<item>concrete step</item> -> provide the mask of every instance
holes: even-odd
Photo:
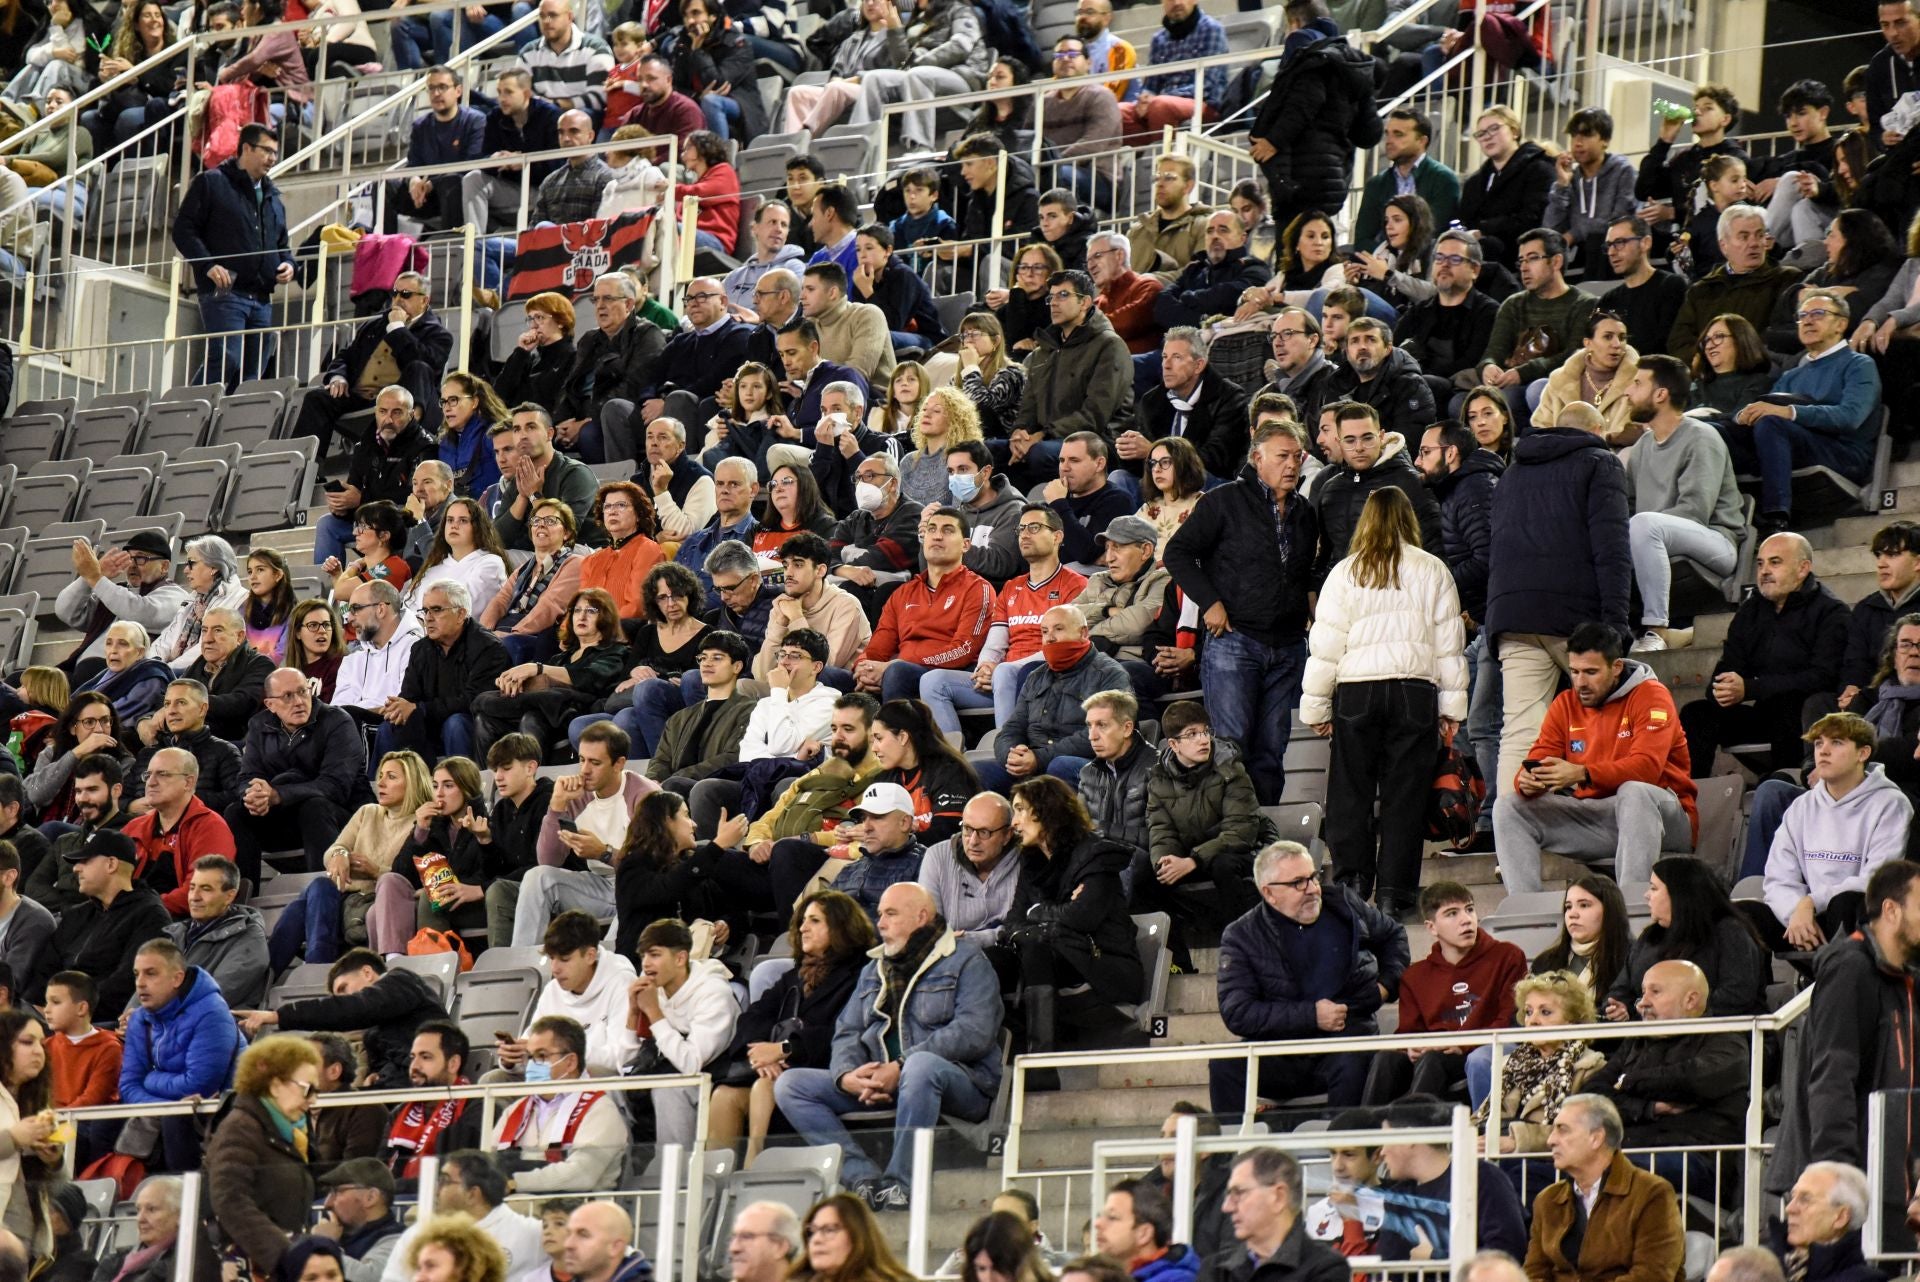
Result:
[[[1168,1008],[1170,1013],[1187,1014],[1218,1012],[1217,976],[1212,972],[1170,975],[1168,991]]]

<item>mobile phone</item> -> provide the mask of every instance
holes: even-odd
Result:
[[[330,493],[336,493],[343,492],[345,488],[344,484],[337,480],[328,480],[323,486],[323,490]]]
[[[502,1030],[497,1029],[493,1031],[493,1037],[498,1041],[503,1041],[510,1042],[516,1039],[512,1033]]]
[[[577,832],[577,823],[570,819],[562,818],[557,820],[557,827],[560,831],[567,832]]]
[[[1527,758],[1523,760],[1522,764],[1523,768],[1530,771],[1538,769],[1543,763],[1540,759]]]

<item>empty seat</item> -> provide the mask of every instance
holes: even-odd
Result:
[[[14,413],[0,428],[0,458],[23,469],[43,460],[59,457],[69,425],[64,415],[49,413]]]
[[[94,467],[92,460],[85,458],[53,458],[37,462],[27,469],[26,476],[64,476],[76,478],[84,487]]]
[[[150,407],[136,447],[143,451],[159,451],[176,458],[185,451],[200,444],[205,437],[212,419],[212,402],[196,399],[160,400]]]
[[[151,501],[152,510],[183,513],[185,517],[182,534],[189,537],[202,535],[218,528],[213,518],[225,491],[230,470],[226,461],[215,458],[168,462],[160,472]]]
[[[457,978],[454,1011],[461,1020],[484,1019],[493,1021],[488,1033],[489,1041],[493,1030],[509,1031],[517,1034],[522,1030],[544,983],[543,975],[536,970],[515,968],[462,974]]]
[[[85,458],[103,466],[106,460],[125,451],[132,442],[140,426],[141,414],[137,408],[129,406],[109,406],[105,407],[90,407],[75,414],[70,436],[64,448],[65,456],[72,458]]]
[[[525,302],[517,300],[503,304],[493,317],[490,330],[490,353],[495,362],[503,365],[511,356],[517,345],[517,341],[526,328],[527,318]]]
[[[52,537],[25,540],[20,549],[17,568],[12,585],[16,595],[37,594],[41,603],[40,612],[43,617],[51,617],[56,594],[73,578],[72,557],[73,535]]]
[[[935,305],[942,327],[949,336],[958,334],[963,318],[974,305],[975,295],[973,291],[968,290],[934,299]]]
[[[275,437],[281,423],[286,401],[285,394],[277,390],[260,390],[247,392],[237,391],[225,397],[214,412],[209,439],[224,444],[238,444],[245,452]]]
[[[459,954],[451,951],[397,956],[389,961],[390,967],[410,971],[418,975],[434,987],[443,1006],[450,1004],[459,963]]]
[[[247,532],[300,523],[305,517],[303,481],[310,456],[290,451],[250,455],[230,483],[223,528],[234,531]]]
[[[9,590],[20,551],[31,535],[23,526],[0,529],[0,590]]]
[[[88,487],[85,506],[86,515],[107,521],[110,526],[116,526],[139,517],[144,511],[154,483],[154,472],[147,467],[106,468],[93,474]]]
[[[25,476],[17,480],[0,505],[0,520],[38,530],[46,525],[67,520],[72,514],[82,489],[82,481],[74,475]]]
[[[0,669],[10,671],[30,664],[37,631],[37,618],[41,598],[35,593],[0,596]]]

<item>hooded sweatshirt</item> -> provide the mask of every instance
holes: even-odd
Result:
[[[1511,1024],[1513,987],[1528,974],[1528,958],[1515,944],[1497,939],[1483,928],[1464,958],[1456,964],[1447,960],[1439,943],[1435,942],[1428,956],[1411,964],[1401,977],[1398,1032],[1480,1029]]]
[[[709,958],[691,962],[689,977],[673,995],[661,995],[662,1018],[652,1022],[650,1035],[661,1053],[678,1073],[696,1073],[729,1047],[740,1009],[726,968],[721,962]]]
[[[1686,740],[1670,693],[1645,662],[1624,660],[1621,679],[1599,708],[1585,709],[1571,689],[1561,692],[1551,704],[1529,758],[1557,757],[1585,767],[1590,778],[1573,790],[1576,799],[1609,798],[1627,781],[1655,784],[1673,792],[1687,813],[1698,841],[1697,788],[1691,776]]]
[[[1871,873],[1886,860],[1904,857],[1914,807],[1901,789],[1888,778],[1880,764],[1869,764],[1864,781],[1837,800],[1822,780],[1789,804],[1769,851],[1764,878],[1764,898],[1777,919],[1784,924],[1802,898],[1810,895],[1817,910],[1824,911],[1837,894],[1864,891]]]
[[[568,992],[554,979],[544,985],[528,1025],[548,1015],[565,1015],[579,1022],[586,1031],[586,1062],[624,1074],[638,1048],[638,1040],[628,1025],[629,989],[637,974],[630,959],[605,946],[599,948],[595,971],[584,990],[578,994]]]

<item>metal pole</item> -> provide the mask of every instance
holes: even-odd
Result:
[[[686,1185],[682,1197],[687,1212],[681,1218],[684,1223],[682,1282],[697,1282],[701,1265],[702,1229],[704,1210],[705,1152],[703,1146],[695,1146],[688,1163]],[[708,1091],[700,1091],[698,1097],[696,1136],[706,1134]]]
[[[1761,1182],[1764,1153],[1764,1067],[1763,1056],[1764,1034],[1756,1028],[1751,1034],[1750,1092],[1746,1120],[1746,1151],[1743,1175],[1743,1196],[1742,1237],[1744,1245],[1759,1245],[1762,1192]]]
[[[1450,1165],[1450,1240],[1447,1254],[1450,1259],[1458,1258],[1458,1250],[1477,1241],[1477,1194],[1479,1171],[1475,1142],[1475,1131],[1470,1112],[1465,1106],[1456,1106],[1452,1111],[1452,1161]]]
[[[990,243],[988,261],[987,288],[996,287],[1001,279],[1002,260],[1000,231],[1004,225],[1007,177],[1009,161],[1009,155],[1003,150],[997,155],[996,185],[993,224],[993,238]],[[981,282],[976,276],[976,290]]]
[[[463,225],[462,253],[463,265],[459,302],[460,316],[457,369],[466,370],[471,368],[470,361],[473,325],[473,283],[476,279],[476,264],[477,228],[470,222]]]
[[[931,1128],[918,1128],[913,1133],[911,1192],[909,1207],[908,1271],[916,1279],[931,1275],[927,1266],[931,1189],[936,1132]]]
[[[1024,1120],[1025,1091],[1024,1074],[1017,1059],[1007,1069],[1013,1078],[1009,1108],[1009,1123],[1003,1149],[1002,1185],[1010,1184],[1019,1176],[1019,1159],[1020,1141]]]
[[[35,275],[30,271],[25,275],[21,330],[19,345],[19,353],[22,359],[32,351],[32,325],[34,317],[34,299]]]
[[[437,1201],[438,1169],[442,1158],[432,1155],[420,1157],[418,1164],[417,1194],[420,1215],[422,1219],[432,1214]]]
[[[1174,1207],[1173,1242],[1188,1242],[1192,1241],[1192,1224],[1197,1176],[1197,1156],[1195,1150],[1198,1118],[1189,1114],[1184,1114],[1177,1118],[1176,1125],[1173,1185]]]
[[[156,390],[163,392],[172,386],[172,357],[177,339],[182,278],[183,258],[177,254],[172,257],[168,292],[169,306],[163,329],[163,357],[159,374],[159,386]]]
[[[685,1150],[679,1143],[669,1143],[659,1149],[660,1173],[660,1201],[654,1265],[655,1277],[672,1278],[677,1245],[675,1241],[677,1218],[674,1212],[679,1188],[681,1167],[685,1159]]]
[[[1882,1238],[1885,1228],[1883,1209],[1886,1196],[1885,1163],[1875,1157],[1881,1153],[1886,1134],[1886,1099],[1884,1091],[1876,1090],[1868,1094],[1866,1142],[1868,1189],[1867,1209],[1863,1231],[1863,1250],[1868,1260],[1880,1258],[1884,1249]]]
[[[203,1175],[198,1172],[184,1172],[180,1177],[181,1181],[177,1247],[172,1282],[195,1282],[198,1238],[203,1229],[199,1214]]]

